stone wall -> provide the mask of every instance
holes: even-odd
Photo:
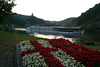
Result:
[[[14,67],[23,67],[22,62],[22,60],[20,54],[19,45],[18,43],[15,47],[14,52]]]

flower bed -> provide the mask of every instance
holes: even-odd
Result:
[[[28,41],[24,41],[20,43],[20,53],[22,54],[20,54],[22,58],[22,62],[24,67],[86,67],[84,66],[89,67],[99,67],[100,65],[99,66],[100,62],[100,53],[99,51],[95,51],[81,45],[78,45],[69,41],[70,40],[60,39],[51,39],[47,40],[39,40],[35,41],[37,40],[31,41],[33,40]]]

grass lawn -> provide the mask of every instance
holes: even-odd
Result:
[[[22,41],[27,40],[31,40],[44,39],[42,38],[34,37],[32,36],[19,34],[13,33],[8,32],[0,31],[0,67],[2,67],[2,65],[3,61],[5,64],[3,65],[6,65],[9,54],[13,52],[14,48],[15,45]],[[4,61],[4,60],[5,60],[6,61]]]
[[[84,45],[84,46],[94,50],[99,50],[100,52],[100,45],[98,46],[86,45]]]

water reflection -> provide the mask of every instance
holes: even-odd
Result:
[[[28,34],[36,37],[38,37],[50,39],[56,39],[63,38],[67,40],[67,39],[71,41],[71,42],[75,42],[75,39],[77,38],[69,38],[62,35],[48,35],[36,33],[32,34]]]
[[[63,38],[67,40],[67,39],[71,41],[72,42],[76,42],[74,41],[78,38],[70,38],[63,35],[46,35],[45,33],[41,34],[35,32],[31,34],[29,34],[29,35],[37,37],[45,38],[50,39],[54,39]],[[15,30],[23,31],[27,31],[26,30],[25,28],[15,28]]]
[[[26,31],[26,29],[24,28],[14,28],[14,30],[22,31]]]

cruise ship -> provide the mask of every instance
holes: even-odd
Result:
[[[84,30],[80,30],[81,27],[63,27],[49,26],[31,26],[26,28],[27,33],[32,33],[30,34],[35,33],[48,34],[62,35],[79,35],[79,34],[83,35],[84,34]]]

